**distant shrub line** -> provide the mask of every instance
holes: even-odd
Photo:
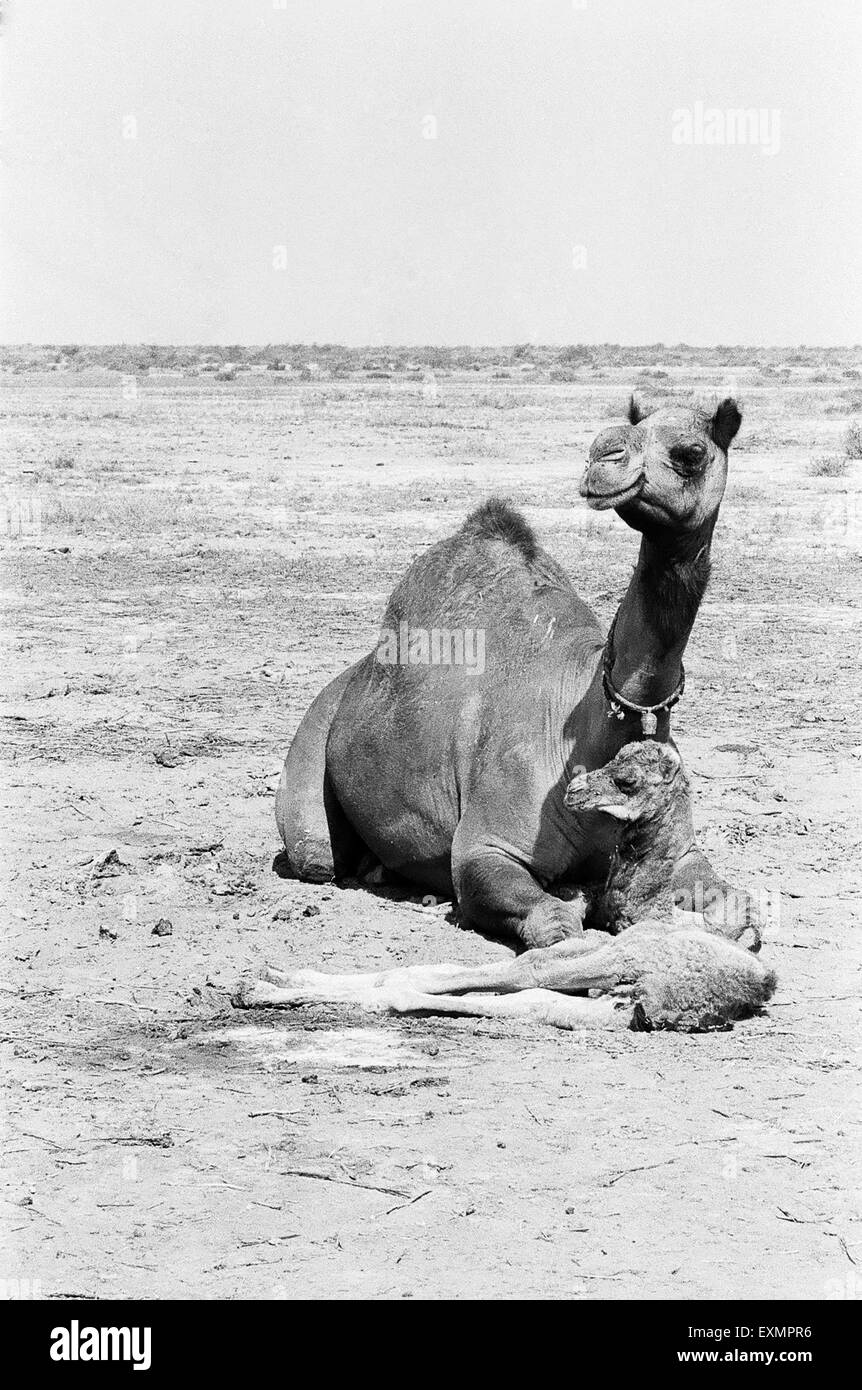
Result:
[[[804,377],[813,383],[852,381],[860,379],[858,348],[756,348],[722,345],[706,348],[657,343],[639,346],[570,344],[553,346],[525,343],[496,347],[420,345],[350,348],[330,343],[272,343],[264,345],[69,344],[0,346],[0,368],[13,372],[106,370],[134,376],[154,372],[177,372],[190,375],[241,372],[257,369],[287,376],[384,379],[393,376],[473,371],[520,380],[534,378],[560,382],[575,381],[614,369],[641,375],[644,387],[666,384],[674,368],[699,364],[706,369],[759,371],[766,378],[789,380]]]

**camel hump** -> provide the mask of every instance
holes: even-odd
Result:
[[[526,562],[533,562],[539,554],[539,544],[531,527],[524,517],[504,499],[496,497],[490,499],[469,515],[463,525],[461,533],[472,538],[502,540],[518,550]]]

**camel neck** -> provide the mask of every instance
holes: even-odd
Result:
[[[710,575],[710,543],[714,519],[696,532],[684,537],[643,536],[636,569],[618,611],[614,633],[614,657],[612,676],[614,688],[626,699],[641,705],[653,705],[667,698],[680,681],[682,658]]]
[[[687,787],[683,787],[664,813],[648,820],[635,823],[625,828],[613,858],[603,894],[604,914],[618,925],[622,919],[633,921],[645,916],[660,915],[664,902],[672,892],[673,868],[695,844],[695,833]]]

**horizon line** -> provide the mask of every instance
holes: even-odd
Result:
[[[352,352],[410,351],[430,348],[452,350],[467,348],[484,351],[522,349],[536,351],[544,349],[583,348],[667,349],[736,350],[862,350],[862,342],[793,342],[779,343],[753,342],[698,342],[657,340],[652,342],[595,341],[581,340],[550,341],[514,340],[508,342],[453,342],[425,341],[373,343],[348,343],[335,340],[307,340],[271,339],[264,341],[216,339],[173,340],[127,339],[94,340],[59,338],[54,340],[0,340],[0,351],[7,349],[72,347],[79,348],[184,348],[205,347],[218,348],[235,347],[261,350],[272,347],[336,349]]]

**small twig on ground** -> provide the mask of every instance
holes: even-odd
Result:
[[[778,1219],[784,1220],[796,1224],[818,1224],[817,1218],[801,1218],[795,1216],[779,1206],[778,1210],[781,1214]]]
[[[250,1118],[254,1118],[271,1116],[284,1117],[302,1113],[300,1108],[294,1109],[270,1109],[252,1112],[248,1112]]]
[[[279,1236],[256,1240],[239,1240],[240,1247],[271,1246],[277,1245],[280,1242],[299,1238],[300,1232],[296,1232]]]
[[[43,1046],[80,1048],[81,1042],[73,1040],[62,1040],[39,1035],[27,1034],[27,1035],[4,1033],[0,1037],[0,1042],[11,1041]],[[110,1044],[88,1043],[90,1047],[108,1046]],[[45,1136],[35,1136],[40,1138]]]
[[[19,1131],[20,1135],[33,1138],[47,1144],[52,1148],[56,1150],[63,1150],[71,1146],[63,1145],[47,1136],[33,1132],[25,1131]]]
[[[163,1148],[172,1147],[174,1142],[172,1134],[168,1132],[151,1136],[134,1134],[114,1136],[99,1136],[92,1142],[112,1144],[124,1144],[128,1143]]]
[[[430,1194],[433,1189],[427,1189],[415,1196],[408,1201],[389,1208],[384,1214],[387,1216],[396,1211],[401,1210],[413,1205],[426,1196]]]
[[[20,999],[26,999],[36,997],[42,995],[53,995],[59,993],[58,987],[41,986],[33,990],[28,990],[9,984],[2,982],[0,988],[4,992],[13,993]]]
[[[58,1290],[44,1295],[46,1300],[91,1301],[101,1301],[101,1295],[75,1291]]]
[[[58,1227],[62,1227],[63,1223],[57,1220],[33,1205],[29,1205],[21,1208],[21,1210],[28,1213],[32,1213],[44,1219]]]
[[[278,1265],[279,1261],[259,1261],[255,1260],[236,1264],[229,1265],[222,1263],[218,1263],[204,1270],[203,1273],[218,1272],[230,1273],[234,1270],[246,1268],[255,1268]]]
[[[153,1012],[158,1012],[158,1007],[144,1004],[139,1004],[134,1001],[125,999],[112,999],[105,997],[93,997],[88,1001],[95,1004],[114,1005],[124,1006],[140,1010],[145,1010]]]
[[[403,1190],[359,1182],[348,1177],[340,1177],[333,1174],[297,1168],[279,1169],[281,1175],[289,1175],[334,1183],[354,1188],[375,1191],[388,1195],[405,1198],[409,1198],[411,1194]]]
[[[667,1166],[675,1162],[675,1157],[668,1160],[653,1164],[635,1167],[621,1171],[602,1184],[603,1188],[612,1186],[624,1177],[636,1172],[651,1171],[659,1168],[663,1166]]]

